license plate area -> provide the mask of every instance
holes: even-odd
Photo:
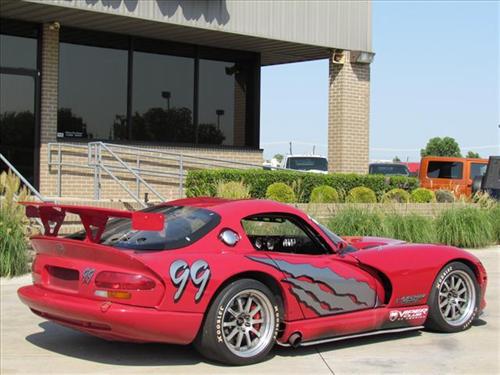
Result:
[[[53,288],[66,290],[71,291],[78,291],[79,283],[79,271],[74,269],[60,267],[54,266],[46,266],[46,270],[48,276],[47,285]]]

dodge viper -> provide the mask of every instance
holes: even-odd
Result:
[[[485,308],[486,271],[480,261],[468,252],[449,246],[406,243],[392,239],[369,237],[340,237],[306,214],[291,206],[264,200],[227,200],[212,198],[189,198],[168,202],[136,212],[48,203],[25,203],[27,216],[41,220],[45,233],[31,238],[36,254],[32,267],[33,284],[19,289],[18,296],[35,314],[65,326],[109,340],[191,344],[209,359],[233,365],[245,365],[262,361],[275,344],[296,347],[366,335],[424,329],[446,332],[466,330]],[[85,230],[63,237],[58,232],[67,215],[80,220]]]

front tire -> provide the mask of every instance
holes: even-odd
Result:
[[[274,345],[278,331],[280,317],[280,313],[276,298],[266,285],[253,279],[241,279],[227,285],[215,298],[205,318],[203,326],[194,344],[198,351],[204,356],[212,360],[232,365],[248,365],[262,361],[267,355]]]
[[[458,262],[452,262],[444,267],[440,272],[434,282],[432,291],[429,298],[429,317],[426,323],[426,327],[432,330],[443,332],[459,332],[468,329],[473,321],[477,316],[480,302],[479,295],[479,286],[475,274],[469,267],[462,263]]]

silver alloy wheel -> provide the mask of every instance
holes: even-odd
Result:
[[[472,279],[469,274],[462,270],[455,270],[448,274],[442,283],[439,292],[438,302],[439,306],[439,310],[442,316],[447,323],[453,326],[459,326],[468,321],[474,312],[476,304],[476,290]]]
[[[236,294],[225,307],[223,314],[222,328],[224,343],[231,352],[238,356],[247,358],[257,355],[266,348],[273,336],[276,323],[273,316],[273,305],[264,293],[255,289],[247,289]]]

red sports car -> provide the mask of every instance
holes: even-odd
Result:
[[[27,216],[40,218],[45,225],[45,234],[31,238],[37,254],[33,264],[33,284],[19,289],[19,297],[35,313],[60,324],[110,340],[193,344],[205,357],[232,365],[245,365],[263,360],[275,343],[285,346],[307,345],[365,335],[426,328],[443,332],[457,332],[468,328],[485,307],[486,271],[479,260],[467,252],[449,246],[414,244],[383,238],[341,238],[304,213],[288,205],[262,200],[226,200],[211,198],[198,198],[173,201],[136,212],[64,205],[26,203]],[[85,230],[66,237],[58,237],[58,230],[67,214],[81,219]]]

